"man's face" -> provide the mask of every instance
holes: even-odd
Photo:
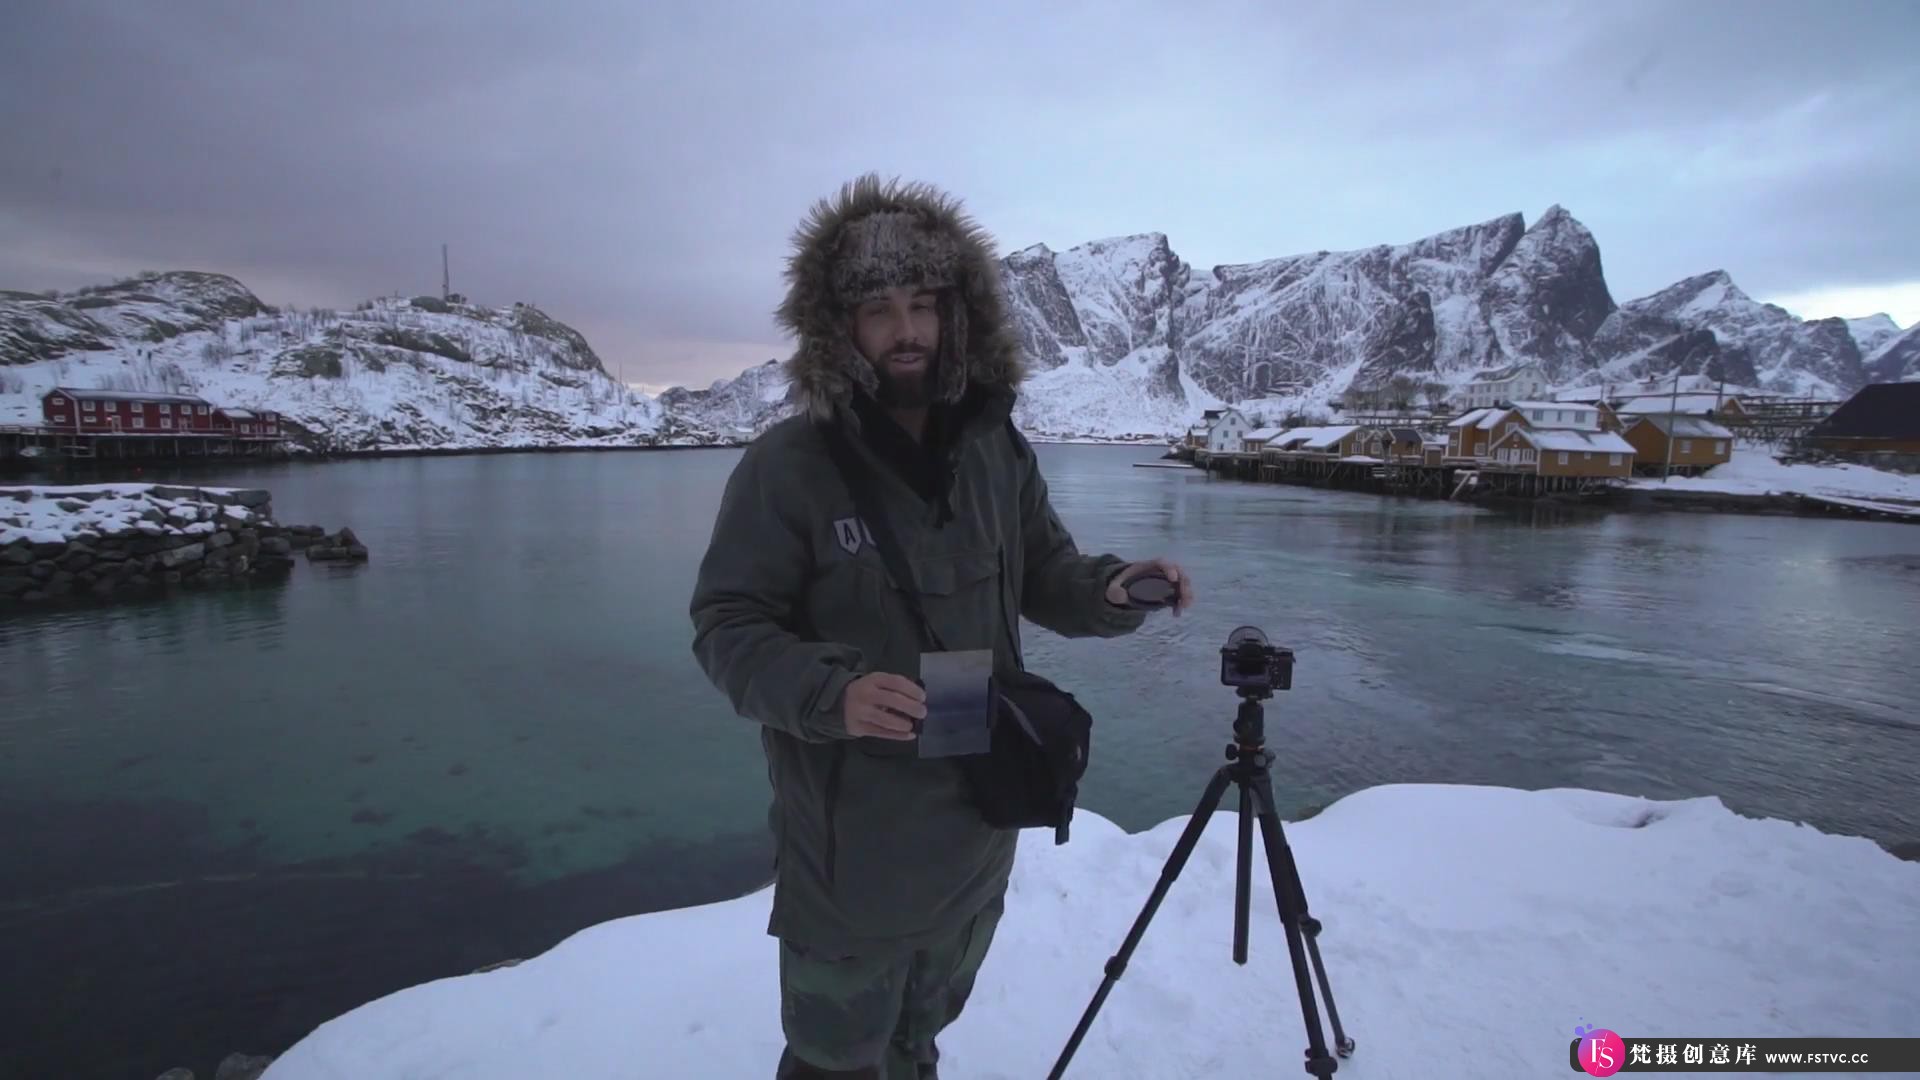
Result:
[[[883,295],[857,304],[852,315],[852,334],[860,353],[874,368],[879,378],[879,401],[885,405],[902,408],[923,408],[931,403],[939,337],[939,320],[935,292],[897,286]]]

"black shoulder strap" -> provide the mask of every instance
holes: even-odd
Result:
[[[915,581],[887,520],[880,510],[871,487],[871,475],[861,464],[837,425],[830,422],[820,425],[829,453],[853,497],[857,513],[872,533],[888,573],[896,588],[902,591],[923,635],[923,642],[938,651],[945,649],[925,616]]]

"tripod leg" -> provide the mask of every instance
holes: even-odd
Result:
[[[1233,930],[1233,959],[1236,964],[1245,965],[1247,956],[1251,858],[1253,817],[1251,793],[1243,780],[1239,785],[1239,796],[1237,867]]]
[[[1049,1075],[1049,1080],[1059,1080],[1115,982],[1119,979],[1157,909],[1187,861],[1198,839],[1216,810],[1230,779],[1229,767],[1223,766],[1216,773],[1206,788],[1191,819],[1172,851],[1153,890],[1119,950],[1105,965],[1105,976]]]
[[[1338,1067],[1326,1053],[1303,950],[1310,955],[1314,978],[1327,1009],[1339,1056],[1350,1056],[1355,1046],[1341,1025],[1316,940],[1321,925],[1310,914],[1291,848],[1285,841],[1283,828],[1276,811],[1269,776],[1261,772],[1251,780],[1259,803],[1259,817],[1277,905],[1287,936],[1309,1041],[1308,1071],[1324,1079]]]

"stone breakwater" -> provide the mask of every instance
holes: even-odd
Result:
[[[280,578],[295,565],[294,552],[306,551],[311,559],[365,560],[366,550],[348,529],[330,536],[320,526],[282,525],[272,518],[270,493],[256,489],[205,488],[152,484],[107,484],[63,487],[0,487],[0,610],[49,604],[69,599],[134,597],[177,588],[206,588]]]

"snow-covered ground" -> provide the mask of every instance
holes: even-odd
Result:
[[[1397,785],[1366,789],[1287,829],[1313,914],[1326,924],[1320,941],[1336,1005],[1357,1051],[1335,1075],[1360,1080],[1522,1080],[1568,1074],[1568,1047],[1581,1021],[1634,1037],[1911,1037],[1920,1008],[1920,864],[1902,862],[1866,839],[1831,836],[1794,823],[1737,816],[1712,797],[1663,803],[1581,790],[1526,791],[1478,786]],[[716,1080],[769,1077],[780,1050],[775,943],[765,935],[769,894],[763,890],[735,900],[602,923],[517,966],[415,986],[364,1005],[321,1026],[269,1067],[264,1080],[501,1080],[536,1077]],[[1288,951],[1258,854],[1246,967],[1231,963],[1235,816],[1214,818],[1066,1072],[1094,1080],[1301,1075],[1305,1037]],[[965,1016],[941,1038],[942,1076],[970,1080],[1046,1076],[1155,883],[1185,818],[1133,836],[1084,811],[1064,848],[1039,833],[1025,834],[1006,915]]]
[[[1764,449],[1736,447],[1730,462],[1711,468],[1701,477],[1641,478],[1630,481],[1630,487],[1750,495],[1796,494],[1860,500],[1920,503],[1920,475],[1909,475],[1853,464],[1782,464]]]

